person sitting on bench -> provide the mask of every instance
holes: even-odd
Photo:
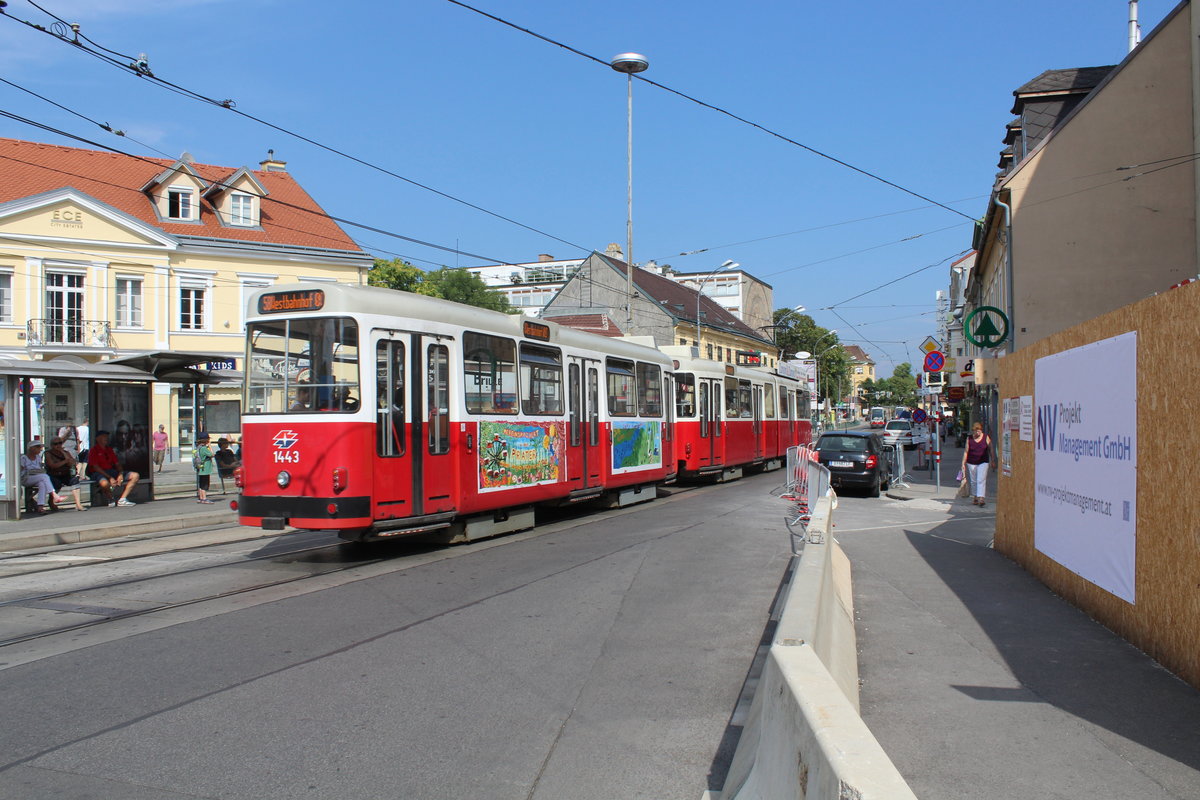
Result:
[[[41,455],[44,448],[44,443],[40,441],[29,442],[25,453],[20,458],[20,475],[22,485],[35,488],[38,513],[45,513],[51,510],[49,503],[63,503],[64,499],[55,493],[53,485],[41,460]]]
[[[50,448],[44,455],[46,471],[56,491],[65,489],[71,493],[76,510],[82,511],[86,510],[80,500],[80,481],[76,469],[77,463],[75,457],[65,448],[63,438],[57,436],[52,439]]]
[[[108,506],[132,507],[136,504],[128,500],[128,496],[140,478],[138,472],[122,470],[116,454],[109,444],[109,433],[103,430],[96,433],[94,444],[89,451],[87,466],[88,474],[96,479],[99,489],[108,500]],[[114,499],[112,487],[124,485],[124,489],[119,499]]]

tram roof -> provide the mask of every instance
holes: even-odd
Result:
[[[549,344],[596,350],[615,356],[669,364],[670,358],[656,348],[623,339],[598,335],[564,326],[547,319],[532,319],[519,314],[509,314],[418,294],[378,287],[338,283],[301,283],[271,286],[255,292],[249,298],[248,319],[262,322],[285,314],[259,313],[259,298],[265,295],[324,291],[325,299],[320,311],[304,312],[322,316],[346,314],[412,318],[416,321],[427,320],[481,332],[509,336],[522,341],[546,343],[524,336],[524,322],[533,322],[549,328]]]

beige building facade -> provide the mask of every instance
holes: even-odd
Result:
[[[291,179],[282,162],[266,159],[257,170],[193,164],[190,160],[137,159],[101,152],[0,138],[0,357],[41,361],[65,357],[85,365],[146,353],[175,352],[207,354],[198,367],[222,370],[229,382],[193,390],[193,385],[154,384],[150,426],[165,425],[174,449],[190,447],[197,425],[204,426],[207,403],[222,403],[228,413],[240,399],[247,296],[260,287],[299,281],[363,282],[373,260]],[[35,405],[43,417],[34,429],[51,435],[58,427],[81,424],[88,413],[86,392],[78,385],[47,387],[38,381],[34,387]],[[236,414],[225,413],[212,433],[237,433],[227,428]]]

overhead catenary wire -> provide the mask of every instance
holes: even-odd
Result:
[[[140,69],[136,63],[125,63],[121,60],[95,51],[75,40],[9,14],[0,14],[5,18],[14,20],[55,39],[71,45],[120,69],[189,98],[230,111],[244,118],[371,169],[508,223],[582,251],[589,252],[591,248],[567,240],[421,182],[312,138],[239,109],[232,99],[216,99],[174,83],[155,75],[148,69]],[[79,36],[90,44],[108,53],[117,52],[97,44],[87,37]],[[57,16],[35,4],[38,9],[62,22]]]
[[[296,210],[325,218],[341,224],[406,241],[426,247],[510,266],[519,263],[460,250],[408,236],[374,226],[339,217],[269,197],[265,197],[260,199]],[[135,155],[121,150],[6,111],[0,109],[0,115],[49,132],[143,162],[161,168],[162,165],[144,157]],[[214,184],[225,188],[233,188],[219,181],[213,181]]]
[[[761,131],[771,136],[879,182],[957,215],[974,221],[974,217],[853,164],[817,149],[751,120],[638,74],[633,74],[633,78],[648,84]],[[450,3],[485,17],[608,68],[608,62],[588,53],[458,0],[445,0]]]

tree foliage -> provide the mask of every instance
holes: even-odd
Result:
[[[796,358],[796,354],[806,352],[818,362],[818,399],[829,397],[837,398],[850,392],[850,359],[840,343],[837,334],[816,324],[812,317],[789,308],[780,308],[773,312],[775,340],[783,353],[785,359]]]
[[[477,274],[463,270],[444,267],[435,271],[426,272],[400,259],[386,260],[377,258],[367,276],[370,285],[417,293],[474,306],[510,313],[514,311],[505,296],[490,289]]]
[[[869,406],[900,406],[911,407],[916,405],[918,400],[916,380],[910,363],[904,362],[896,366],[891,377],[874,381],[864,381],[859,390]]]

